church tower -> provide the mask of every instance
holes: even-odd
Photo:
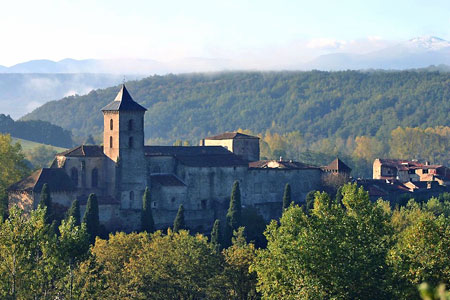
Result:
[[[106,169],[107,175],[111,180],[109,183],[109,192],[121,200],[121,209],[140,209],[142,196],[145,189],[147,180],[146,163],[144,149],[144,116],[146,109],[134,101],[124,85],[123,84],[114,101],[102,108],[104,119],[104,126],[103,149],[105,155],[111,159]]]

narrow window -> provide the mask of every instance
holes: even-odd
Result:
[[[133,148],[133,137],[129,137],[129,148]]]
[[[97,168],[95,168],[92,170],[91,177],[91,186],[93,187],[97,187],[98,185],[98,172]]]
[[[110,143],[109,147],[112,148],[113,146],[113,139],[111,135],[110,137],[110,141],[109,145]]]
[[[128,122],[128,130],[131,131],[133,130],[133,121],[131,118]]]
[[[71,170],[71,178],[75,186],[78,186],[78,171],[74,166]]]
[[[113,130],[113,119],[110,119],[110,130]]]
[[[133,200],[134,202],[134,193],[135,192],[131,191],[129,193],[129,208],[132,208]]]

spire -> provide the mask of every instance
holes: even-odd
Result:
[[[131,111],[146,111],[146,108],[145,108],[134,101],[125,86],[125,84],[122,84],[121,88],[116,97],[114,101],[110,103],[101,110],[104,111],[126,111],[124,110]]]

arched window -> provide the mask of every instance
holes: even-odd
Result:
[[[110,119],[110,130],[113,130],[113,119]]]
[[[110,136],[109,147],[112,148],[113,146],[113,140],[112,136]]]
[[[129,137],[129,143],[128,141],[129,147],[129,148],[133,148],[133,137]]]
[[[133,130],[133,124],[134,126],[133,121],[133,119],[130,119],[128,122],[128,130],[131,131]]]
[[[131,191],[129,193],[129,199],[130,203],[129,204],[129,208],[132,208],[132,204],[134,200],[134,193],[135,192]]]
[[[93,187],[97,187],[98,185],[98,172],[97,168],[94,168],[91,173],[91,186]]]
[[[74,166],[71,170],[71,178],[75,186],[78,186],[78,171]]]

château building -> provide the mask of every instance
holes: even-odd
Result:
[[[27,211],[37,207],[41,190],[44,183],[48,183],[54,205],[54,210],[63,214],[75,198],[80,200],[82,213],[83,213],[89,193],[94,193],[98,196],[100,222],[110,231],[122,230],[127,232],[139,229],[143,193],[147,186],[151,190],[151,204],[156,228],[166,228],[172,224],[181,203],[185,209],[185,220],[189,228],[196,231],[208,231],[216,218],[223,219],[228,207],[232,184],[237,179],[240,183],[243,207],[253,207],[267,220],[281,216],[282,195],[286,182],[291,185],[292,199],[301,202],[309,191],[320,188],[322,171],[320,168],[293,161],[259,161],[259,138],[239,133],[226,133],[202,139],[199,146],[144,146],[144,117],[146,109],[133,100],[124,84],[113,101],[102,109],[104,122],[103,145],[82,145],[61,153],[57,154],[50,168],[43,168],[9,187],[8,192],[11,205],[16,204]]]

